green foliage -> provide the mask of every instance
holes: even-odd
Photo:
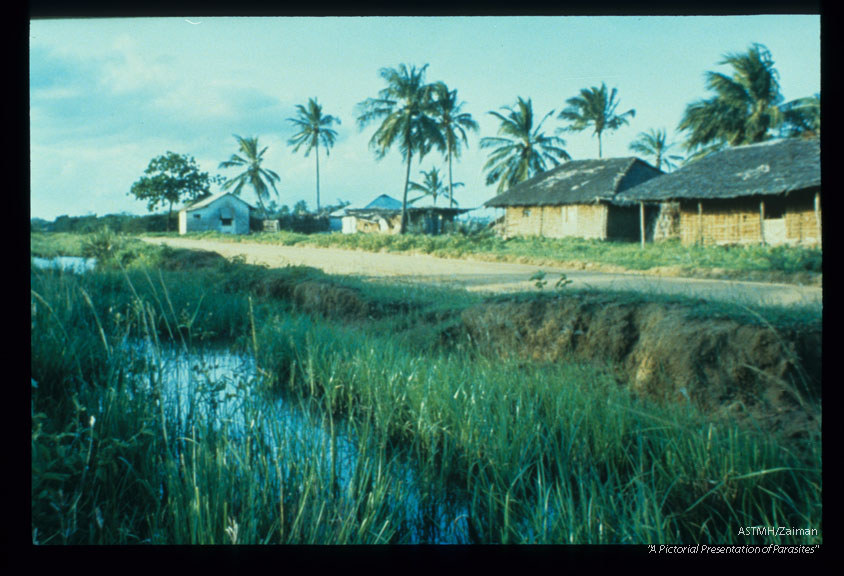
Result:
[[[407,196],[410,178],[411,162],[414,155],[418,155],[420,160],[434,147],[440,150],[447,149],[446,139],[438,124],[436,95],[439,88],[434,84],[425,84],[427,64],[418,69],[402,64],[397,68],[382,68],[379,74],[386,84],[376,98],[369,98],[359,103],[357,123],[361,129],[374,122],[381,122],[370,140],[370,147],[375,151],[377,159],[381,160],[393,146],[397,146],[407,166],[402,204],[401,235],[407,231]]]
[[[432,167],[429,171],[420,171],[424,178],[423,182],[419,183],[411,181],[409,184],[409,190],[421,193],[421,196],[409,201],[412,203],[424,198],[430,196],[434,205],[436,205],[437,198],[445,195],[448,189],[441,179],[439,171],[436,167]],[[455,182],[450,184],[451,188],[463,186],[462,182]],[[456,202],[451,195],[452,206],[458,203]]]
[[[451,90],[443,83],[437,83],[436,116],[446,142],[446,154],[448,166],[448,173],[449,185],[448,189],[449,199],[449,206],[453,207],[455,203],[453,196],[453,187],[463,184],[453,182],[453,159],[460,157],[462,145],[468,146],[467,130],[477,132],[479,128],[477,123],[469,113],[461,111],[464,104],[458,101],[457,90]]]
[[[265,198],[269,198],[270,186],[277,197],[276,183],[280,181],[280,176],[275,172],[262,167],[263,156],[268,147],[265,147],[259,151],[258,137],[245,138],[235,135],[239,148],[239,154],[233,154],[229,160],[220,163],[219,168],[242,168],[243,172],[232,178],[226,180],[222,187],[227,190],[233,188],[233,193],[239,196],[246,185],[250,186],[255,193],[265,218],[267,217],[268,213],[264,203]]]
[[[340,119],[330,115],[323,114],[322,107],[315,98],[310,98],[306,106],[297,105],[297,117],[288,119],[300,131],[288,140],[289,145],[294,146],[293,152],[297,152],[304,144],[306,158],[315,148],[316,172],[316,202],[317,212],[320,212],[319,147],[321,143],[328,157],[338,133],[331,127],[335,124],[341,124]]]
[[[823,266],[823,255],[821,250],[817,249],[813,249],[795,250],[787,246],[781,246],[769,247],[764,253],[764,258],[769,262],[772,269],[787,272],[800,272],[807,271],[821,274]]]
[[[600,87],[593,87],[581,90],[578,96],[570,98],[566,101],[567,107],[559,113],[558,118],[567,120],[571,123],[568,130],[573,131],[583,131],[591,127],[594,135],[598,137],[599,153],[599,158],[602,157],[602,134],[606,131],[613,131],[628,123],[628,118],[635,117],[635,110],[631,109],[619,114],[615,113],[619,103],[617,99],[617,89],[613,88],[609,94],[606,86],[604,82]]]
[[[171,214],[173,205],[181,202],[194,200],[209,193],[210,182],[208,174],[200,171],[193,157],[177,154],[168,150],[164,155],[152,159],[141,178],[132,185],[128,194],[147,203],[148,211],[153,211],[160,205],[168,204]]]
[[[446,340],[422,347],[416,339],[401,337],[432,312],[453,313],[448,292],[404,286],[376,287],[361,281],[356,285],[364,296],[383,303],[384,322],[341,324],[288,311],[277,299],[260,298],[261,286],[272,279],[313,280],[315,272],[302,269],[270,271],[240,263],[191,262],[183,252],[162,253],[162,259],[191,272],[142,268],[77,275],[48,271],[31,273],[31,531],[34,544],[129,544],[574,543],[762,543],[762,537],[737,535],[736,526],[770,525],[822,528],[822,438],[811,436],[794,445],[700,415],[688,404],[656,406],[621,386],[612,367],[566,361],[552,364],[499,356]],[[213,334],[238,350],[250,349],[259,367],[228,379],[214,375],[196,343]],[[176,384],[167,384],[164,376],[181,355],[191,368]],[[821,544],[821,534],[791,536],[783,544]],[[213,390],[230,392],[225,410],[212,399]],[[188,389],[185,402],[176,402],[169,389]],[[281,403],[266,388],[284,390]],[[175,354],[168,353],[167,341],[177,344]]]
[[[528,279],[535,282],[535,287],[540,291],[544,289],[548,282],[546,273],[542,270],[539,270]],[[573,281],[568,278],[566,274],[560,274],[559,278],[554,284],[555,289],[559,290],[572,283]]]
[[[819,137],[821,133],[821,109],[820,94],[818,93],[810,97],[799,98],[782,105],[781,107],[783,114],[783,131],[786,136],[795,137],[810,135]]]
[[[89,235],[82,245],[82,256],[89,258],[96,258],[100,264],[112,261],[122,246],[121,238],[115,234],[106,226],[99,231]]]
[[[649,131],[640,133],[634,141],[629,146],[630,150],[647,158],[652,157],[656,168],[661,170],[664,168],[666,172],[671,170],[676,167],[677,163],[683,160],[682,156],[674,154],[669,154],[669,150],[675,145],[667,142],[666,130],[662,129],[657,130],[651,129]]]
[[[728,145],[735,146],[760,142],[770,137],[771,131],[779,126],[783,120],[783,113],[779,106],[782,102],[778,77],[770,52],[762,44],[753,44],[746,53],[727,53],[719,64],[731,66],[733,75],[710,71],[706,75],[706,87],[715,94],[711,98],[694,101],[688,105],[678,126],[679,131],[687,131],[686,150],[699,152],[692,159],[711,150]]]
[[[554,111],[548,113],[536,124],[531,100],[519,97],[514,107],[502,107],[506,115],[493,111],[489,112],[500,121],[497,137],[483,137],[480,142],[481,148],[493,148],[484,166],[487,184],[498,183],[498,193],[503,192],[514,185],[557,165],[563,160],[567,160],[571,157],[563,148],[565,141],[557,137],[545,135],[541,130],[543,123]]]

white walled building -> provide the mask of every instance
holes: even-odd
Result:
[[[221,192],[194,202],[184,207],[179,213],[179,234],[185,234],[189,232],[212,231],[235,234],[248,234],[250,227],[250,211],[254,209],[251,205],[233,194],[228,192]]]

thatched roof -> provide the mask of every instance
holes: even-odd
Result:
[[[634,156],[621,158],[595,159],[569,161],[514,186],[502,194],[486,202],[484,206],[493,207],[522,206],[547,206],[573,204],[585,204],[611,200],[617,194],[641,183],[661,175],[661,171]]]
[[[617,197],[618,202],[661,201],[667,200],[731,198],[766,195],[777,195],[794,191],[820,187],[821,180],[819,139],[790,138],[783,140],[774,140],[762,143],[730,148],[708,155],[658,179],[646,182]]]

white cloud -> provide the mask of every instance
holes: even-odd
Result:
[[[155,90],[167,85],[173,81],[173,74],[168,68],[160,62],[150,60],[141,53],[135,40],[129,34],[121,34],[112,45],[115,55],[103,66],[101,84],[112,92],[118,94],[142,90],[147,91]]]

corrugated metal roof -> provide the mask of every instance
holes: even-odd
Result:
[[[385,194],[382,194],[365,206],[364,209],[400,210],[402,207],[402,202],[391,197]]]
[[[660,176],[662,172],[640,159],[633,157],[594,159],[569,161],[518,184],[506,192],[485,203],[489,207],[585,204],[611,199],[620,192],[647,180]]]
[[[821,183],[820,152],[820,139],[790,138],[725,149],[711,154],[682,167],[674,172],[632,188],[617,198],[618,202],[661,201],[667,200],[729,198],[763,195],[776,195],[793,191],[819,187]]]
[[[251,209],[256,209],[254,207],[242,199],[230,192],[226,191],[221,191],[183,206],[182,210],[190,211],[205,207],[225,196],[230,195],[235,199],[247,205]]]

